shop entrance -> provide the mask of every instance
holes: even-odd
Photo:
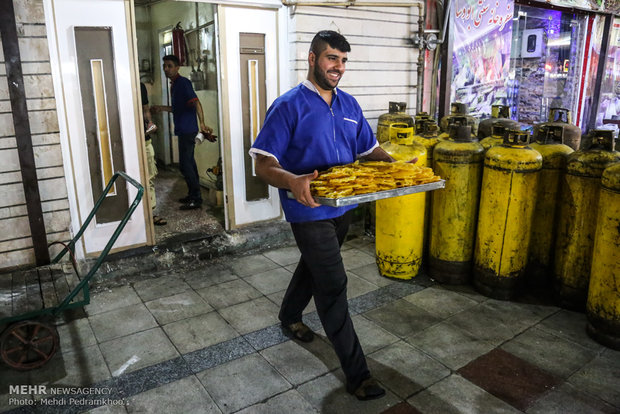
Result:
[[[155,225],[155,243],[171,237],[191,237],[195,234],[201,237],[256,222],[278,218],[281,214],[277,191],[257,180],[248,151],[262,125],[267,107],[279,94],[279,49],[278,27],[280,16],[277,9],[254,9],[197,2],[141,0],[135,2],[136,30],[141,82],[145,83],[149,92],[149,100],[152,105],[170,105],[170,85],[161,68],[163,55],[174,54],[184,60],[179,73],[190,80],[204,110],[205,121],[219,138],[215,143],[205,141],[195,147],[195,156],[203,194],[203,207],[196,210],[179,210],[180,205],[177,200],[187,194],[186,185],[178,169],[179,154],[171,113],[158,114],[153,118],[160,127],[151,138],[160,170],[155,180],[157,206],[153,214],[167,221],[166,225]]]
[[[203,109],[206,124],[213,129],[219,140],[213,143],[205,141],[195,146],[195,157],[200,180],[203,202],[202,207],[194,210],[179,210],[183,204],[177,201],[187,195],[187,185],[179,170],[178,144],[171,112],[151,113],[158,130],[149,134],[154,149],[158,170],[155,182],[156,206],[154,210],[155,243],[174,237],[191,237],[196,234],[207,235],[222,232],[225,226],[222,168],[220,153],[219,100],[216,45],[216,5],[205,3],[166,1],[135,1],[135,9],[138,56],[140,71],[140,81],[147,86],[149,105],[170,105],[170,84],[162,69],[162,56],[173,54],[178,56],[182,61],[179,74],[189,79]]]

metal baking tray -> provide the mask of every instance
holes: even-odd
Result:
[[[445,180],[442,179],[435,182],[412,186],[398,188],[369,193],[338,198],[314,197],[317,203],[324,205],[335,207],[338,207],[384,199],[394,197],[435,190],[440,189],[445,187]],[[289,190],[287,194],[289,198],[295,198]]]

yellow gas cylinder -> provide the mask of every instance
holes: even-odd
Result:
[[[534,125],[533,133],[535,138],[537,137],[539,128],[544,125],[556,125],[564,127],[564,138],[563,143],[576,150],[580,149],[581,135],[581,129],[572,123],[571,116],[571,111],[565,108],[559,108],[551,108],[549,112],[548,122],[538,124]]]
[[[390,131],[393,124],[407,124],[408,127],[414,127],[414,122],[413,117],[405,113],[406,107],[406,102],[389,102],[389,112],[385,114],[380,115],[378,121],[376,137],[378,142],[381,143],[389,141]]]
[[[485,156],[474,256],[474,285],[483,294],[498,299],[510,299],[517,294],[525,271],[538,183],[538,173],[542,167],[542,155],[528,146],[530,134],[519,131],[509,131],[505,137],[504,144],[490,148]]]
[[[417,193],[391,198],[376,201],[376,219],[375,234],[376,260],[380,274],[386,277],[402,279],[411,279],[418,274],[422,260],[424,237],[425,193]],[[399,144],[391,142],[381,144],[382,148],[397,160],[409,161],[417,157],[419,165],[426,165],[426,149],[420,144],[411,141],[409,145]]]
[[[452,122],[452,118],[457,117],[467,117],[467,125],[470,125],[472,128],[472,134],[477,136],[478,124],[478,119],[468,114],[468,109],[466,104],[457,102],[451,103],[450,114],[445,116],[441,118],[439,125],[441,132],[449,135],[449,126]]]
[[[475,122],[475,118],[471,117],[462,116],[456,115],[452,115],[448,120],[449,123],[446,128],[446,132],[440,129],[440,133],[437,140],[441,141],[450,139],[450,130],[452,125],[458,126],[463,125],[467,125],[471,127],[472,131],[474,130]]]
[[[432,153],[435,146],[439,141],[438,138],[438,126],[434,121],[430,121],[426,120],[428,121],[423,122],[421,126],[416,129],[415,135],[413,135],[413,141],[423,145],[427,151],[427,157],[426,166],[432,167]]]
[[[616,163],[606,169],[602,175],[600,195],[591,271],[586,311],[587,319],[587,332],[594,339],[604,345],[620,351],[620,163]]]
[[[537,140],[529,146],[541,153],[543,160],[543,165],[539,177],[539,182],[530,244],[527,276],[528,282],[533,286],[541,287],[547,285],[553,270],[553,256],[556,234],[556,213],[559,208],[559,197],[561,185],[561,178],[564,172],[568,155],[572,153],[573,149],[562,143],[564,128],[560,126],[546,125],[539,129]]]
[[[420,112],[415,115],[414,120],[414,132],[418,133],[417,132],[419,128],[423,123],[431,121],[431,122],[435,122],[431,116],[426,112]]]
[[[491,135],[487,137],[480,140],[480,144],[484,147],[485,151],[494,146],[502,144],[504,140],[504,136],[507,132],[505,125],[500,123],[492,124],[491,131],[492,131]]]
[[[409,157],[410,153],[410,147],[413,141],[414,131],[414,127],[407,123],[391,123],[388,132],[388,140],[381,144],[382,148],[392,155],[396,160],[410,160],[415,157]],[[365,220],[365,232],[371,235],[375,235],[376,221],[376,202],[371,202],[366,205]]]
[[[620,153],[613,151],[614,143],[613,130],[594,130],[586,140],[585,145],[588,149],[576,151],[568,156],[566,173],[564,177],[561,191],[560,208],[555,253],[554,277],[554,289],[561,306],[572,309],[583,310],[586,303],[592,259],[593,243],[596,226],[596,214],[598,207],[601,177],[604,169],[620,159]]]
[[[470,279],[474,248],[474,238],[476,227],[484,157],[484,148],[471,136],[471,126],[452,126],[451,139],[440,142],[434,147],[434,172],[446,181],[445,189],[432,193],[432,210],[430,224],[431,230],[429,247],[428,268],[429,276],[442,283],[455,284],[467,283]]]
[[[483,139],[492,135],[492,126],[496,124],[501,124],[507,129],[520,130],[521,124],[514,120],[510,119],[510,107],[505,105],[492,105],[491,112],[491,118],[484,119],[479,122],[478,133],[477,135],[479,139]]]
[[[439,141],[438,136],[438,126],[433,120],[425,120],[419,129],[416,129],[416,133],[413,137],[414,142],[421,144],[425,147],[427,156],[426,157],[426,166],[432,168],[433,168],[433,157],[432,157],[434,148]],[[428,245],[430,226],[430,216],[432,208],[431,192],[427,192],[425,196],[426,198],[426,205],[424,225],[424,239],[426,242],[424,246],[424,261],[428,256]]]

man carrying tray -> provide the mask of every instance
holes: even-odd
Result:
[[[317,204],[310,192],[310,182],[318,176],[318,172],[332,166],[350,163],[359,158],[381,161],[395,161],[379,145],[356,100],[350,95],[336,88],[344,72],[350,45],[342,35],[333,31],[320,31],[312,41],[308,58],[309,68],[306,80],[274,101],[267,113],[263,127],[249,152],[256,161],[256,172],[259,178],[280,189],[280,199],[286,219],[290,223],[301,257],[282,302],[279,318],[285,331],[302,342],[311,342],[315,334],[302,321],[302,312],[314,295],[317,311],[327,336],[333,345],[346,377],[346,390],[361,400],[381,398],[386,392],[370,375],[364,354],[349,315],[346,292],[347,278],[340,251],[350,224],[350,210],[356,206],[334,207]],[[296,199],[289,199],[286,194],[288,189]]]

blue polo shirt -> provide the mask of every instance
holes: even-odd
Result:
[[[365,118],[357,101],[350,95],[340,90],[334,90],[331,108],[324,100],[310,81],[305,81],[275,100],[267,112],[264,124],[249,152],[253,156],[260,154],[274,157],[284,169],[296,174],[312,173],[315,169],[320,172],[332,166],[350,163],[362,156],[369,154],[378,144],[370,126]],[[286,190],[279,189],[280,199],[287,221],[292,222],[314,221],[338,217],[356,206],[335,207],[325,206],[310,208],[287,197]]]
[[[174,125],[174,131],[175,135],[192,134],[197,134],[199,130],[196,115],[196,109],[193,102],[198,99],[194,91],[190,80],[179,75],[171,81],[171,102]]]

